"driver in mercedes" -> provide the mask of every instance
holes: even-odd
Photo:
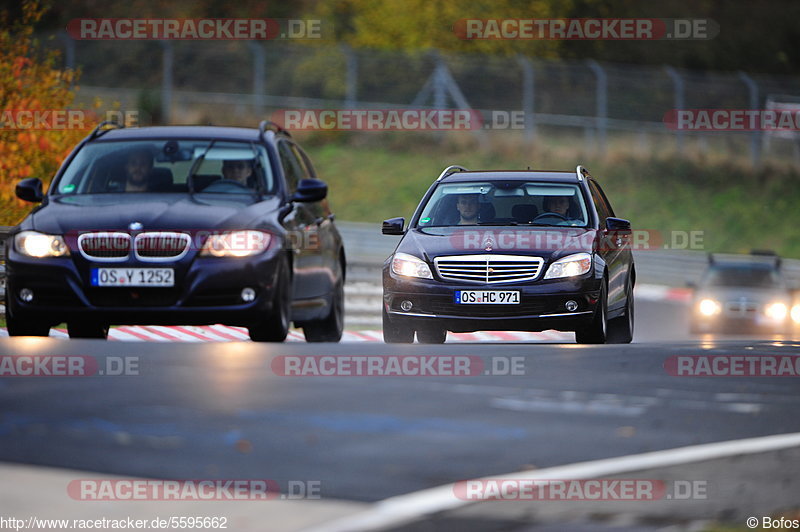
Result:
[[[566,196],[546,196],[543,202],[544,211],[557,214],[565,219],[569,219],[570,198]]]

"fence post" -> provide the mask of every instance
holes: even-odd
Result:
[[[253,55],[253,102],[256,114],[260,116],[264,113],[265,76],[265,53],[262,43],[258,41],[248,41],[247,43]]]
[[[172,96],[173,74],[173,47],[171,41],[158,41],[162,47],[162,85],[161,98],[162,120],[163,124],[167,124],[171,123],[171,108]]]
[[[58,36],[59,40],[61,40],[65,47],[65,68],[75,70],[75,58],[76,56],[75,51],[76,47],[75,45],[75,41],[67,32],[62,30],[58,32]]]
[[[738,74],[739,79],[747,86],[749,94],[749,106],[751,110],[757,110],[759,106],[759,91],[757,83],[748,75],[745,72],[739,71]],[[750,136],[750,155],[752,167],[758,167],[760,164],[760,130],[754,130]]]
[[[665,70],[672,81],[674,86],[674,103],[676,112],[685,108],[685,85],[682,76],[678,73],[676,69],[670,66],[664,66]],[[676,127],[676,138],[677,150],[680,155],[684,155],[685,147],[685,136],[684,131]]]
[[[346,77],[345,100],[345,108],[355,108],[357,101],[358,62],[357,56],[350,46],[343,44],[341,48],[346,60]]]
[[[607,74],[600,64],[594,60],[588,60],[587,64],[594,74],[597,80],[596,99],[596,115],[595,119],[596,127],[599,139],[599,146],[601,154],[605,154],[606,150],[607,142],[608,110],[607,101]]]
[[[534,105],[535,85],[534,70],[531,60],[524,56],[520,55],[517,59],[522,69],[523,80],[522,93],[522,106],[525,130],[524,137],[526,141],[531,142],[535,141],[536,131],[534,112]]]

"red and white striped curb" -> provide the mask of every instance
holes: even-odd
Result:
[[[666,286],[650,284],[636,284],[634,291],[635,298],[650,301],[670,301],[688,303],[692,298],[693,291],[688,288],[675,288]]]
[[[246,328],[220,325],[208,326],[123,326],[112,328],[109,332],[109,339],[120,341],[192,342],[205,342],[248,341],[249,337]],[[448,333],[446,342],[574,342],[574,333],[552,331],[536,332],[487,331],[471,333]],[[650,301],[669,301],[686,303],[691,300],[692,291],[684,288],[672,288],[660,285],[638,284],[635,289],[635,298]],[[381,330],[360,330],[358,331],[344,331],[342,342],[383,342]],[[291,330],[287,339],[290,342],[302,342],[306,340],[301,331]],[[50,336],[58,338],[69,338],[64,329],[51,329]],[[7,336],[6,328],[0,328],[0,336]]]
[[[138,342],[143,341],[170,342],[211,342],[250,341],[246,328],[219,325],[209,326],[122,326],[109,329],[109,340]],[[573,334],[554,331],[547,331],[535,333],[527,332],[488,332],[448,333],[447,342],[570,342],[574,341]],[[378,330],[360,330],[358,331],[344,331],[342,342],[383,342],[382,332]],[[290,342],[304,342],[305,339],[301,331],[291,330],[287,339]],[[67,332],[62,329],[51,329],[49,337],[68,339]],[[0,332],[0,336],[8,336],[4,327]]]

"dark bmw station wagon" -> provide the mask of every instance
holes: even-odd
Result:
[[[326,200],[327,185],[318,179],[309,158],[284,130],[266,121],[258,129],[200,126],[125,128],[103,123],[76,147],[59,170],[45,196],[40,179],[28,179],[17,184],[17,195],[24,200],[41,203],[14,231],[8,244],[6,318],[9,335],[47,335],[51,327],[66,321],[70,337],[105,338],[111,324],[222,324],[247,327],[253,341],[284,341],[291,322],[303,329],[308,341],[339,341],[343,330],[344,247]]]

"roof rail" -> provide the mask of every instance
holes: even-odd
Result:
[[[290,137],[291,137],[290,133],[278,124],[272,121],[266,120],[259,123],[259,132],[262,137],[268,129],[276,133],[282,133]]]
[[[583,181],[585,177],[587,178],[591,176],[590,175],[587,169],[586,169],[581,165],[577,165],[576,170],[576,174],[579,181]]]
[[[451,174],[457,172],[464,172],[469,170],[459,165],[451,165],[444,169],[440,175],[437,179],[438,181]]]
[[[114,121],[103,121],[95,127],[92,131],[89,136],[89,140],[97,138],[101,136],[111,129],[120,129],[125,128],[125,125]]]

